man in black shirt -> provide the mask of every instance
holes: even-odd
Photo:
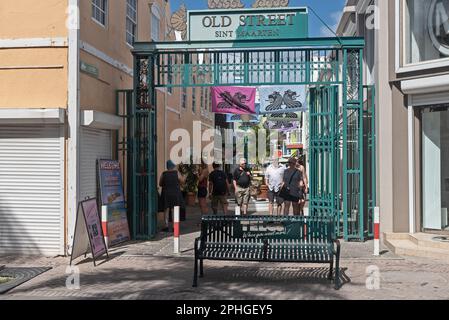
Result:
[[[239,168],[236,169],[233,176],[233,182],[234,186],[237,205],[243,209],[243,215],[247,215],[249,201],[250,199],[251,172],[247,166],[246,159],[241,159]]]
[[[220,165],[216,163],[213,163],[214,170],[209,176],[209,193],[211,196],[211,204],[213,212],[216,215],[218,212],[218,207],[220,203],[223,209],[224,215],[226,215],[228,210],[228,204],[227,197],[229,193],[229,186],[226,174],[220,169]]]

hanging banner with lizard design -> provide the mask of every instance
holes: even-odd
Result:
[[[306,100],[306,90],[305,86],[265,86],[259,88],[260,102],[260,114],[286,113],[303,112],[307,111]]]
[[[256,88],[246,87],[211,87],[212,105],[212,110],[214,113],[235,114],[256,114],[255,99],[256,101]]]

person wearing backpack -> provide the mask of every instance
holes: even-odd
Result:
[[[228,202],[227,197],[229,194],[229,185],[228,181],[227,176],[221,169],[220,171],[220,165],[214,162],[213,165],[213,172],[210,173],[209,178],[209,192],[211,199],[211,204],[214,215],[218,215],[218,208],[220,204],[222,208],[225,216],[228,211]]]

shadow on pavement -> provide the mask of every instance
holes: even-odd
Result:
[[[342,295],[334,289],[333,282],[327,280],[328,269],[321,267],[303,267],[299,266],[285,267],[279,267],[261,263],[251,263],[231,266],[227,265],[212,263],[205,265],[205,278],[200,279],[199,288],[192,288],[193,263],[171,258],[151,258],[147,261],[147,268],[132,266],[134,260],[124,260],[128,265],[121,267],[104,265],[95,269],[95,272],[80,272],[80,290],[76,291],[66,289],[65,285],[67,275],[63,274],[46,281],[30,284],[22,288],[16,288],[12,293],[16,296],[25,295],[44,296],[77,299],[120,299],[163,300],[179,299],[184,300],[217,300],[252,299],[256,300],[271,299],[295,299],[300,297],[310,299],[343,299]],[[341,275],[342,285],[351,282],[345,273],[346,269],[342,269]]]

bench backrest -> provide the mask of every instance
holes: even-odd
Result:
[[[297,216],[281,217],[259,216],[204,216],[202,219],[202,225],[201,236],[203,243],[206,242],[255,242],[291,240],[303,241],[312,243],[316,242],[327,243],[332,243],[335,239],[334,219],[330,217],[311,217]]]

